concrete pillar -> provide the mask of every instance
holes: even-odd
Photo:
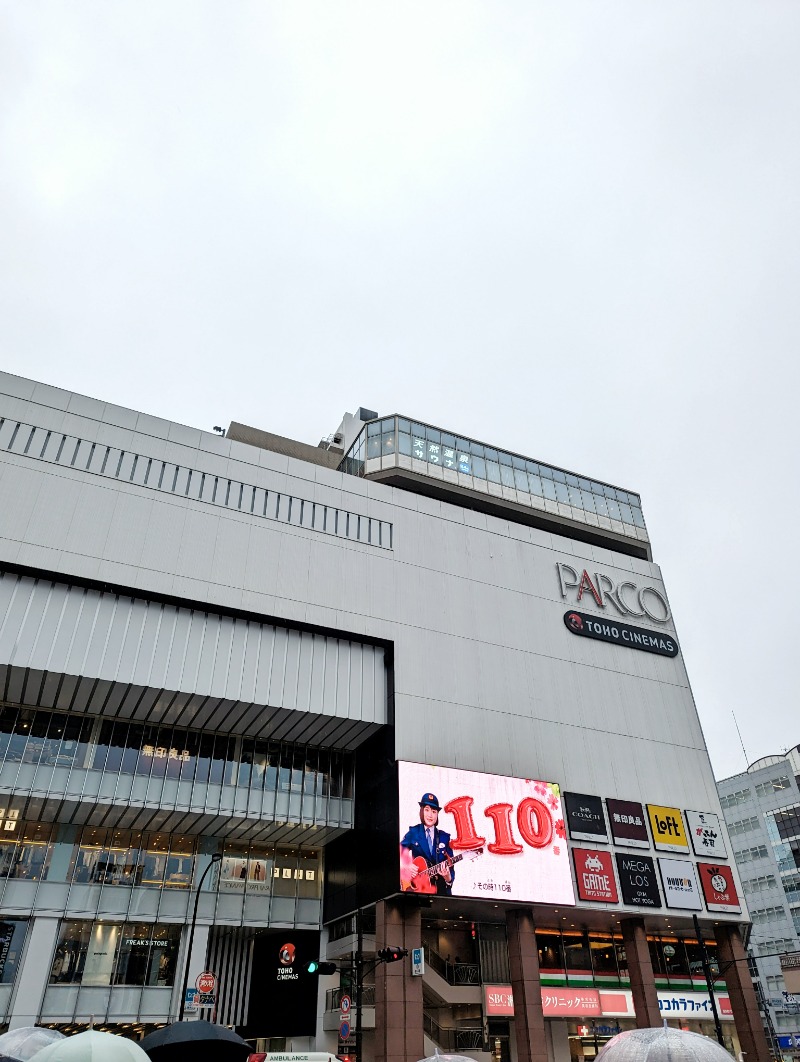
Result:
[[[722,924],[714,927],[719,951],[718,961],[727,987],[739,1042],[747,1062],[770,1062],[770,1054],[756,995],[747,962],[747,955],[742,942],[738,926]]]
[[[643,918],[624,918],[621,923],[637,1028],[652,1028],[661,1026],[662,1022],[659,1009],[657,992]]]
[[[35,1025],[39,1019],[45,991],[47,986],[55,952],[59,921],[58,917],[35,917],[29,926],[22,964],[17,976],[14,996],[8,1030]]]
[[[506,914],[510,972],[514,1005],[514,1024],[518,1062],[548,1062],[547,1044],[542,1003],[540,975],[534,923],[531,911],[522,909],[511,909]]]
[[[547,1023],[550,1030],[554,1062],[570,1062],[571,1056],[569,1038],[569,1031],[568,1022],[561,1020],[551,1020]]]
[[[377,965],[375,976],[375,1013],[374,1062],[415,1062],[425,1056],[423,1037],[423,1012],[422,977],[412,977],[410,954],[413,948],[421,947],[421,912],[415,901],[399,900],[380,901],[376,908],[376,950],[391,945],[408,949],[409,957],[397,962]]]
[[[206,970],[206,960],[210,930],[210,926],[197,924],[195,928],[191,957],[189,955],[189,971],[188,988],[193,988],[198,975]],[[182,943],[182,955],[181,960],[177,965],[176,981],[172,997],[171,1014],[173,1020],[177,1020],[180,1009],[182,987],[185,970],[186,953],[190,929],[187,924]],[[192,1011],[187,1010],[184,1016],[185,1020],[194,1020],[202,1017],[208,1019],[209,1015],[207,1011],[198,1010]]]

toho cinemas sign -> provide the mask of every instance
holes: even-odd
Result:
[[[616,582],[604,572],[590,572],[586,569],[579,570],[564,562],[556,562],[556,569],[562,598],[580,606],[595,605],[612,616],[647,618],[657,624],[667,624],[672,617],[669,605],[662,591],[651,585],[640,585],[629,580]]]

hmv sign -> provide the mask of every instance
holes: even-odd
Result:
[[[561,597],[577,605],[594,605],[603,610],[610,616],[647,618],[655,623],[666,624],[672,618],[669,605],[662,591],[651,585],[641,585],[630,580],[616,581],[604,572],[588,572],[587,568],[579,571],[567,563],[557,562],[556,567]]]

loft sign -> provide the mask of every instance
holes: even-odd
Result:
[[[672,618],[669,605],[663,593],[651,585],[640,586],[629,580],[616,583],[604,572],[589,573],[585,568],[580,573],[569,564],[557,561],[556,566],[562,599],[571,599],[577,604],[587,604],[592,600],[599,608],[607,609],[610,614],[615,612],[621,616],[646,617],[659,624],[666,624]]]

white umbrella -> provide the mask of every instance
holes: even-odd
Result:
[[[0,1035],[0,1058],[5,1057],[23,1062],[27,1062],[31,1057],[46,1046],[64,1038],[63,1034],[57,1030],[35,1027],[21,1027]]]
[[[699,1034],[668,1027],[665,1022],[664,1027],[637,1029],[622,1032],[606,1043],[597,1056],[597,1062],[666,1062],[731,1062],[731,1055],[714,1040]]]
[[[437,1047],[433,1056],[428,1056],[419,1062],[476,1062],[473,1058],[459,1054],[441,1053]]]
[[[148,1056],[136,1043],[123,1037],[94,1030],[90,1030],[67,1038],[42,1049],[34,1056],[30,1062],[149,1062]]]

